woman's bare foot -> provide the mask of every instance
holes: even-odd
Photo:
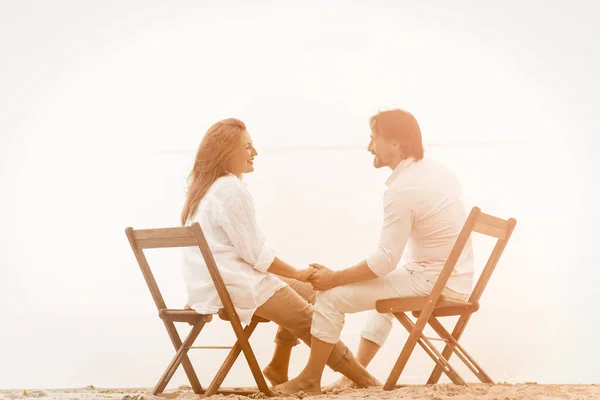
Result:
[[[362,384],[355,384],[354,388],[359,388],[376,387],[383,386],[381,382],[380,382],[375,378],[371,376],[371,378],[366,382]]]
[[[344,376],[343,375],[340,379],[333,383],[323,388],[323,393],[327,393],[331,392],[335,390],[344,390],[353,389],[357,387],[357,386],[353,381],[348,378]]]
[[[263,373],[265,377],[269,380],[272,386],[279,385],[288,381],[288,376],[287,371],[275,368],[277,367],[270,364],[263,369]]]
[[[377,387],[384,386],[378,380],[371,376],[365,379],[359,384],[344,376],[342,378],[330,385],[322,389],[324,393],[326,393],[338,390],[339,391],[344,390],[355,389],[359,389],[371,387]]]
[[[273,387],[273,392],[277,395],[290,395],[295,394],[301,392],[305,393],[309,395],[320,395],[321,393],[320,382],[316,380],[310,380],[304,379],[299,376],[280,385]]]

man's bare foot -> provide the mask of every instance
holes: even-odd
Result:
[[[335,390],[344,390],[353,389],[357,387],[357,386],[353,381],[348,378],[344,376],[343,375],[340,379],[333,383],[323,388],[323,393],[327,393],[331,392]]]
[[[274,385],[279,385],[288,381],[288,376],[287,371],[278,370],[278,369],[270,364],[263,369],[263,373],[266,378],[270,381],[271,385],[276,386]]]
[[[309,395],[320,395],[321,393],[320,382],[316,381],[308,380],[297,377],[287,382],[277,386],[273,387],[273,392],[277,395],[290,395],[295,394],[301,392],[305,393]]]

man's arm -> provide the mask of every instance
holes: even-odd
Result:
[[[359,282],[373,279],[378,277],[369,267],[366,261],[364,260],[358,264],[352,267],[339,271],[334,272],[335,276],[336,286],[344,285]]]
[[[322,291],[330,289],[334,287],[368,280],[376,278],[377,276],[367,265],[366,261],[361,261],[360,263],[352,267],[343,270],[333,271],[319,264],[311,264],[310,266],[318,270],[310,279],[312,285],[314,290]]]
[[[375,252],[368,256],[365,261],[368,266],[377,276],[381,277],[385,276],[394,270],[399,263],[411,233],[413,221],[413,211],[410,200],[406,198],[402,192],[387,190],[384,196],[384,217],[378,246]]]
[[[388,190],[384,196],[384,218],[378,247],[375,252],[355,266],[337,271],[333,271],[317,264],[310,265],[321,270],[310,279],[314,289],[323,291],[337,286],[360,282],[384,276],[395,269],[400,260],[412,229],[413,213],[408,200],[399,192]]]

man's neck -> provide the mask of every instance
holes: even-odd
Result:
[[[393,172],[401,162],[407,158],[401,158],[399,157],[398,159],[394,160],[388,165],[391,169]]]

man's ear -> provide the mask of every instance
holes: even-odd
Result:
[[[392,141],[392,149],[395,151],[400,153],[402,159],[403,157],[404,159],[404,152],[401,146],[399,141]]]

